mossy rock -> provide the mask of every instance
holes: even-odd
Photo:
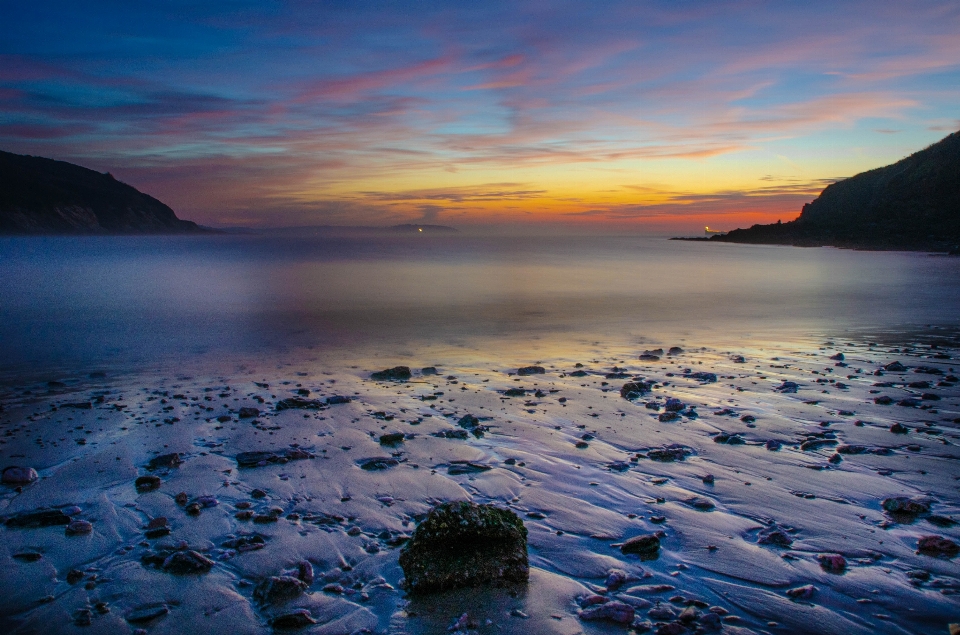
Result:
[[[400,554],[399,563],[405,574],[408,589],[414,593],[430,592],[485,585],[499,586],[527,582],[529,575],[527,548],[527,531],[519,517],[514,512],[489,505],[481,505],[470,502],[454,502],[437,505],[416,529],[412,537]]]

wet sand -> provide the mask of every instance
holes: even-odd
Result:
[[[310,612],[309,633],[445,633],[466,612],[459,630],[483,633],[626,633],[631,626],[579,618],[586,597],[599,595],[634,607],[634,631],[666,629],[688,606],[701,615],[683,633],[720,625],[727,633],[947,633],[947,623],[960,621],[960,570],[955,559],[918,553],[918,539],[932,534],[959,542],[960,351],[953,335],[932,349],[928,342],[811,339],[716,348],[692,341],[650,341],[643,346],[601,343],[543,349],[540,359],[527,350],[438,347],[370,354],[227,361],[202,369],[56,377],[53,382],[7,383],[0,393],[0,466],[34,467],[40,479],[21,487],[1,486],[0,513],[9,522],[0,531],[0,631],[12,633],[101,633],[272,632],[271,619],[301,608]],[[528,527],[531,579],[525,588],[472,590],[414,598],[403,591],[398,547],[435,503],[462,498],[514,509]],[[314,579],[294,598],[265,605],[254,596],[262,579],[294,571],[301,561],[310,562]],[[8,519],[40,508],[57,508],[73,520],[89,521],[93,531],[69,536],[64,526],[13,527]],[[193,550],[213,563],[207,572],[176,574],[149,557]],[[633,536],[662,532],[659,558],[645,561],[620,552],[619,545]],[[890,497],[925,499],[929,512],[895,516],[880,507]],[[414,369],[409,382],[373,381],[370,373],[399,365]],[[632,401],[620,396],[621,385],[649,379],[650,392]],[[641,361],[642,350],[676,345],[685,350]],[[317,408],[276,408],[288,398],[321,401]],[[159,477],[159,488],[139,492],[134,481],[143,476]],[[237,455],[258,451],[262,465],[239,467]],[[484,430],[479,437],[457,424],[469,413]],[[151,459],[173,453],[183,462],[150,468]],[[627,573],[623,584],[606,584],[611,569]],[[535,363],[545,372],[519,377],[517,369]],[[403,439],[382,445],[380,436],[401,432]],[[674,418],[666,408],[668,398],[682,403]],[[905,371],[876,371],[897,360]]]

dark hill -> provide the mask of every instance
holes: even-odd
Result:
[[[955,251],[960,243],[960,132],[955,132],[933,145],[894,164],[865,172],[826,187],[817,199],[804,206],[799,217],[794,221],[734,230],[723,236],[713,236],[712,241],[809,246],[832,246],[868,249]]]
[[[183,233],[205,231],[195,223],[178,219],[173,210],[156,199],[114,179],[113,175],[100,173],[71,163],[44,158],[0,152],[0,234],[113,234],[136,233]]]

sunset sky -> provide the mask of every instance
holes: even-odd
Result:
[[[368,225],[426,222],[466,227],[485,225],[587,226],[652,232],[702,232],[703,224],[723,229],[793,218],[828,182],[895,161],[960,128],[960,2],[770,2],[637,2],[494,1],[474,2],[14,2],[0,0],[0,149],[66,160],[112,174],[169,204],[182,217],[213,226]]]

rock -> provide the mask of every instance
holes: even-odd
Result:
[[[379,440],[380,445],[392,446],[396,446],[404,441],[404,434],[400,432],[394,432],[380,435]]]
[[[758,535],[758,544],[769,545],[786,548],[792,546],[792,538],[784,531],[776,526],[774,526],[760,531]]]
[[[9,466],[3,469],[1,480],[3,484],[16,485],[23,485],[31,483],[38,479],[38,474],[34,468],[30,467]]]
[[[508,397],[517,397],[526,395],[526,390],[522,388],[512,388],[505,390],[503,394]]]
[[[147,465],[147,469],[152,471],[163,468],[172,468],[177,467],[183,462],[179,454],[180,453],[170,453],[157,456],[150,460]]]
[[[700,619],[700,611],[694,606],[689,606],[681,612],[677,619],[680,622],[688,625]]]
[[[77,626],[83,627],[91,625],[93,615],[91,610],[86,608],[82,608],[75,611],[73,623]]]
[[[671,422],[679,420],[681,418],[679,413],[675,412],[665,412],[658,415],[658,420],[661,422]]]
[[[399,560],[411,592],[428,592],[489,584],[522,583],[527,581],[529,574],[526,540],[527,531],[519,517],[513,512],[490,505],[481,505],[470,502],[453,502],[437,505],[417,527],[411,539],[402,549]]]
[[[794,600],[799,599],[807,599],[813,596],[816,589],[811,583],[797,588],[789,589],[785,592],[787,596]]]
[[[620,549],[623,554],[633,554],[638,555],[643,559],[654,559],[658,557],[660,546],[660,541],[659,537],[653,534],[647,534],[633,537],[629,539],[621,545]]]
[[[730,355],[730,360],[734,363],[746,363],[746,360],[744,356],[740,355],[732,355],[731,357]]]
[[[678,412],[683,410],[687,406],[683,402],[678,399],[674,398],[668,398],[664,407],[667,412]]]
[[[891,372],[905,372],[907,369],[903,364],[898,361],[894,361],[885,365],[884,370]]]
[[[135,487],[139,493],[146,492],[158,489],[162,482],[158,476],[152,475],[146,475],[137,478],[135,481]]]
[[[263,604],[276,604],[296,598],[304,592],[308,585],[298,578],[291,576],[270,576],[261,582],[254,591],[253,598]]]
[[[65,578],[68,584],[74,585],[82,579],[84,574],[80,571],[76,569],[72,569],[66,574]]]
[[[631,606],[625,603],[618,601],[610,601],[580,611],[578,615],[581,620],[588,621],[608,621],[620,624],[631,624],[635,616],[635,609]]]
[[[909,432],[909,428],[898,422],[891,425],[890,432],[896,434],[906,434]]]
[[[660,357],[651,353],[644,353],[639,356],[639,361],[646,361],[655,362],[660,360]]]
[[[620,392],[621,397],[631,401],[640,397],[650,392],[650,386],[646,382],[638,381],[636,382],[630,382],[626,383],[621,387]]]
[[[480,419],[470,414],[466,414],[458,420],[458,425],[462,428],[468,430],[475,428],[480,425]]]
[[[676,611],[670,606],[663,604],[659,604],[648,611],[648,616],[653,619],[660,621],[663,621],[675,619],[677,615]]]
[[[896,403],[897,405],[903,407],[916,408],[922,406],[921,401],[913,398],[905,398]]]
[[[614,591],[620,588],[624,584],[630,581],[638,579],[637,577],[632,575],[621,569],[614,569],[609,569],[605,583],[606,586],[609,591]]]
[[[229,549],[234,549],[241,553],[249,551],[259,550],[266,545],[266,541],[265,537],[259,534],[249,534],[239,536],[222,543],[222,546]]]
[[[493,469],[489,466],[464,460],[453,460],[448,470],[448,474],[453,475],[472,474],[485,472]]]
[[[349,403],[351,402],[351,398],[349,396],[339,395],[335,395],[333,396],[327,397],[325,401],[327,405],[337,405]]]
[[[833,574],[841,574],[845,572],[847,565],[845,558],[841,555],[837,554],[819,554],[817,557],[819,563],[821,567],[825,572]]]
[[[780,441],[771,439],[765,443],[765,448],[770,451],[777,451],[781,449],[782,445]]]
[[[464,440],[468,438],[468,433],[466,430],[458,429],[452,429],[448,430],[443,430],[433,433],[432,436],[443,438]]]
[[[930,509],[930,504],[928,500],[924,498],[893,497],[882,500],[882,508],[886,511],[896,514],[913,515],[928,513]]]
[[[874,398],[874,403],[878,405],[890,405],[894,403],[894,400],[890,397],[886,395],[881,395]]]
[[[289,448],[285,450],[276,452],[268,451],[263,451],[241,452],[235,457],[239,467],[245,468],[261,467],[273,463],[286,463],[293,460],[300,460],[314,458],[312,454],[299,448]]]
[[[297,609],[291,612],[281,614],[271,619],[270,624],[274,629],[295,629],[302,628],[318,623],[312,617],[311,613],[306,609]]]
[[[432,366],[428,366],[421,369],[421,375],[437,375],[438,371],[436,367]]]
[[[140,559],[146,565],[151,565],[173,574],[182,575],[206,573],[213,567],[214,562],[194,550],[180,550],[167,548],[154,552],[149,550]]]
[[[293,397],[279,400],[274,408],[278,411],[282,411],[288,409],[299,409],[318,410],[322,408],[324,404],[319,400],[306,399],[297,397]]]
[[[836,353],[836,354],[829,357],[829,359],[837,361],[845,361],[845,357],[844,355],[841,351],[840,353]]]
[[[647,457],[658,462],[664,462],[683,461],[687,455],[692,453],[689,449],[676,444],[652,449],[647,452]]]
[[[360,468],[367,471],[375,471],[384,470],[395,466],[399,464],[399,460],[391,457],[372,457],[370,458],[364,458],[356,461]]]
[[[386,370],[374,372],[371,374],[370,378],[377,381],[405,381],[411,379],[411,372],[409,367],[404,366],[398,366]]]
[[[10,528],[37,528],[60,525],[68,525],[72,519],[62,511],[58,509],[42,509],[26,512],[22,512],[11,517],[6,520],[5,525]]]
[[[834,446],[838,444],[838,441],[829,439],[812,439],[802,442],[800,446],[801,451],[809,451],[816,450],[823,447]]]
[[[687,631],[687,628],[681,622],[670,622],[672,623],[663,624],[657,628],[656,635],[681,635]]]
[[[921,400],[928,401],[938,401],[942,399],[939,395],[932,393],[921,393]]]
[[[783,393],[795,393],[799,390],[799,385],[795,382],[789,381],[785,381],[774,389],[775,391]]]
[[[17,560],[25,562],[35,562],[42,559],[43,555],[41,553],[34,551],[25,551],[23,552],[18,552],[13,554],[12,557]]]
[[[170,611],[169,607],[164,603],[153,603],[140,606],[130,611],[125,617],[126,621],[136,624],[148,622],[168,614]]]
[[[683,353],[684,351],[681,347],[673,346],[675,347],[671,347],[667,352],[667,355],[678,355]]]
[[[545,370],[542,366],[530,365],[532,366],[522,367],[518,369],[517,374],[520,376],[527,376],[537,374],[545,374]]]
[[[238,417],[242,419],[245,418],[253,418],[258,417],[260,413],[259,409],[251,407],[241,407],[239,410]]]
[[[929,535],[921,537],[918,541],[918,554],[935,557],[939,557],[952,558],[957,556],[960,551],[960,545],[949,539],[938,535]]]
[[[700,511],[709,511],[715,508],[715,504],[705,497],[695,496],[683,502],[692,507]]]
[[[713,373],[705,372],[694,372],[692,373],[684,374],[685,378],[693,379],[705,384],[708,383],[717,383],[717,375]]]
[[[92,533],[93,527],[90,522],[83,520],[72,520],[67,526],[65,531],[66,535],[83,535]]]

